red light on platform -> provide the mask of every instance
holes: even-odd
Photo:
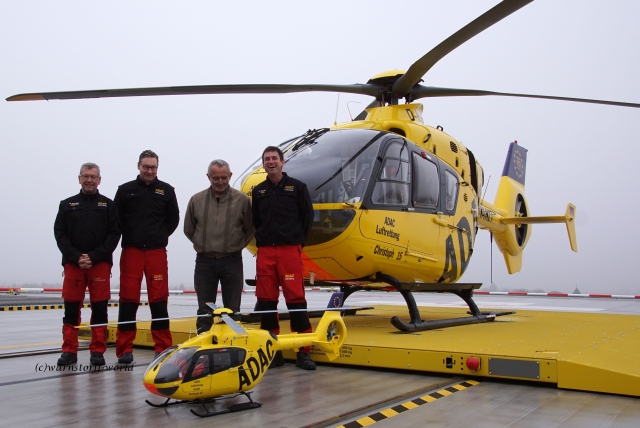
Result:
[[[477,371],[480,367],[480,359],[476,357],[468,357],[466,361],[466,365],[469,370],[473,371]]]

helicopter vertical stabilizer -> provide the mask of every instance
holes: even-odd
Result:
[[[516,143],[512,142],[509,147],[502,175],[497,192],[494,206],[504,217],[511,218],[528,217],[528,208],[525,197],[525,186],[527,150]],[[530,235],[530,227],[526,224],[508,224],[500,231],[494,231],[495,241],[504,257],[509,273],[514,273],[520,271],[522,264],[522,251],[526,245]]]

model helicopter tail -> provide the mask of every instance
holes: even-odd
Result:
[[[577,242],[575,228],[575,221],[576,207],[569,203],[564,216],[529,217],[529,208],[525,196],[526,161],[527,150],[513,141],[509,148],[502,175],[493,205],[481,200],[478,216],[479,227],[490,230],[499,249],[502,253],[509,273],[515,273],[521,270],[522,262],[522,253],[531,235],[531,229],[530,224],[539,223],[562,223],[566,224],[572,250],[577,252]]]
[[[324,353],[330,362],[338,357],[340,349],[347,337],[347,330],[340,311],[326,311],[317,326],[314,333],[291,334],[279,335],[277,345],[279,349],[289,349],[312,345]]]

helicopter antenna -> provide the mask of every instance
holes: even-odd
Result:
[[[334,122],[334,126],[337,126],[337,118],[339,106],[340,93],[338,93],[338,95],[336,107],[336,112]]]
[[[492,175],[490,175],[487,181],[487,183],[485,187],[485,189],[482,196],[480,200],[480,205],[484,199],[487,190],[490,182],[491,176]]]
[[[350,116],[351,121],[353,121],[354,120],[350,111],[349,104],[352,103],[361,103],[358,101],[348,101],[347,104],[348,111]]]
[[[492,246],[493,240],[493,234],[494,233],[490,232],[490,281],[492,286],[493,284],[492,266],[493,256],[493,244]]]

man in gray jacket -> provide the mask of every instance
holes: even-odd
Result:
[[[225,160],[213,160],[209,165],[207,176],[210,182],[210,187],[192,196],[188,204],[184,224],[184,233],[192,243],[197,253],[194,276],[194,283],[199,307],[197,313],[202,315],[212,312],[205,303],[216,302],[218,286],[220,281],[224,306],[239,313],[243,283],[243,274],[242,251],[254,236],[254,231],[250,198],[243,193],[230,187],[229,182],[232,175],[229,165]],[[212,317],[199,317],[196,324],[198,333],[208,331],[212,324]]]

